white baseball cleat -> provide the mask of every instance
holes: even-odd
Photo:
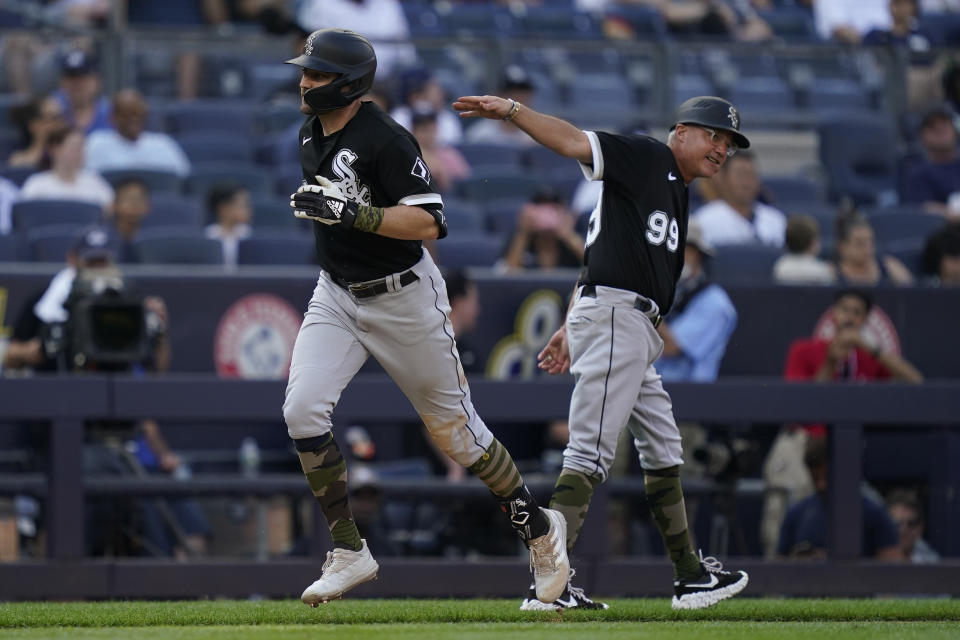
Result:
[[[544,508],[543,512],[551,525],[545,535],[529,540],[530,560],[530,567],[533,572],[537,599],[542,602],[550,604],[560,598],[568,584],[570,565],[566,549],[566,524],[564,516],[558,511]]]
[[[376,578],[379,566],[372,556],[365,540],[362,540],[362,547],[359,551],[337,548],[327,553],[327,558],[322,567],[322,576],[312,584],[303,592],[301,599],[304,603],[315,607],[322,603],[339,598],[347,591],[358,585]]]
[[[704,558],[701,553],[701,576],[692,581],[675,581],[675,594],[672,601],[672,609],[677,610],[707,608],[723,600],[734,596],[741,592],[747,585],[749,578],[747,573],[743,571],[726,571],[718,560],[712,557]]]

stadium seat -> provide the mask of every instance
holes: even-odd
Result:
[[[500,236],[492,235],[478,235],[471,237],[449,237],[437,242],[435,246],[438,258],[438,265],[445,269],[472,267],[491,267],[500,257],[505,244]]]
[[[771,28],[776,36],[788,42],[813,42],[818,39],[810,12],[800,7],[781,6],[768,10],[758,11],[759,15]]]
[[[410,31],[411,37],[415,39],[422,36],[434,37],[447,35],[440,16],[432,6],[424,3],[407,1],[401,3]]]
[[[869,221],[874,231],[877,246],[886,246],[894,242],[915,239],[924,239],[944,226],[944,217],[923,213],[920,208],[916,210],[893,210],[884,212],[881,208],[869,216]]]
[[[449,13],[442,16],[443,24],[448,37],[461,38],[502,38],[512,36],[515,30],[515,22],[509,11],[501,7],[484,3],[475,5],[471,4],[451,4]]]
[[[825,169],[828,180],[828,196],[833,202],[844,196],[850,196],[857,204],[877,204],[896,197],[896,141],[892,124],[884,118],[864,112],[855,112],[823,119],[818,126],[819,158]]]
[[[504,170],[514,169],[519,170],[522,161],[523,149],[515,145],[482,143],[464,143],[456,146],[473,170],[482,172],[489,171],[493,168],[499,167]]]
[[[301,185],[303,181],[303,174],[301,166],[297,163],[284,163],[275,168],[273,174],[274,187],[271,193],[284,198],[289,202],[289,196],[297,190]]]
[[[296,231],[266,231],[258,230],[251,236],[241,240],[238,245],[238,265],[304,265],[313,264],[315,260],[315,247],[313,235],[308,233]]]
[[[666,24],[660,11],[654,8],[620,3],[609,8],[606,13],[607,19],[612,19],[628,24],[638,38],[665,38],[668,33]]]
[[[150,195],[151,213],[143,219],[142,228],[153,228],[163,226],[177,226],[199,228],[204,225],[205,219],[203,208],[198,199],[186,197],[175,193],[158,193]]]
[[[252,163],[254,158],[254,149],[250,138],[246,134],[226,135],[221,132],[197,131],[192,131],[177,135],[176,140],[192,163],[220,162],[227,160],[238,162]]]
[[[729,100],[736,105],[746,119],[756,112],[773,112],[795,108],[794,95],[788,84],[780,78],[760,76],[756,77],[740,77],[726,94]]]
[[[890,241],[883,246],[880,253],[890,255],[900,260],[912,273],[916,277],[921,277],[923,274],[923,256],[926,244],[926,238],[915,237]]]
[[[189,132],[223,132],[225,141],[238,136],[242,137],[251,133],[257,105],[249,104],[235,100],[199,100],[190,102],[176,103],[167,108],[167,129],[177,135]]]
[[[16,262],[25,259],[24,252],[23,243],[19,234],[13,233],[12,234],[0,235],[0,262]]]
[[[103,209],[98,205],[87,202],[68,200],[22,200],[13,204],[12,211],[14,228],[29,229],[52,224],[69,224],[90,225],[100,220],[103,214]]]
[[[0,170],[0,175],[14,183],[19,187],[22,186],[25,181],[29,176],[38,171],[36,168],[28,167],[2,167]]]
[[[481,206],[473,202],[452,198],[444,198],[444,212],[449,234],[454,237],[467,237],[482,234],[484,230],[484,218]]]
[[[699,75],[679,74],[674,77],[673,88],[673,96],[675,104],[679,104],[693,97],[705,95],[714,95],[715,91],[711,82],[705,77]]]
[[[710,259],[709,269],[711,276],[720,281],[740,280],[767,281],[771,279],[773,265],[783,252],[779,248],[763,245],[732,245],[718,248],[715,256]]]
[[[856,81],[839,78],[818,78],[810,87],[808,96],[809,108],[819,112],[838,110],[867,109],[871,106],[869,90]]]
[[[86,226],[82,224],[54,224],[36,228],[28,231],[25,239],[27,248],[25,257],[37,262],[61,263],[66,260],[67,252],[74,244]]]
[[[125,180],[134,179],[142,181],[147,187],[151,194],[160,193],[179,193],[182,188],[182,178],[173,172],[143,169],[117,169],[104,171],[100,174],[114,187]]]
[[[475,172],[471,177],[460,181],[457,187],[458,194],[464,198],[476,202],[482,202],[492,197],[501,198],[528,198],[544,186],[544,181],[540,178],[512,171],[502,172],[497,171],[488,173]]]
[[[518,37],[531,38],[562,39],[566,40],[589,39],[599,40],[603,38],[601,26],[590,14],[565,8],[549,6],[528,6],[524,15],[520,18],[518,28]]]
[[[482,203],[484,214],[484,225],[488,232],[502,234],[509,233],[513,231],[518,213],[527,201],[528,197],[515,197],[503,198],[497,197],[487,200]]]
[[[263,230],[286,230],[291,231],[302,228],[300,223],[312,225],[311,221],[303,221],[294,217],[293,212],[289,205],[289,197],[270,194],[266,195],[255,195],[251,197],[253,210],[252,226],[258,231]]]
[[[772,203],[775,207],[780,202],[820,201],[824,199],[821,186],[816,180],[800,175],[768,175],[762,177],[763,189],[771,195],[773,199]]]
[[[153,230],[144,231],[133,244],[134,253],[140,263],[153,264],[223,264],[222,244],[217,240],[206,238],[195,231],[173,230],[166,228],[158,228]]]
[[[186,191],[194,196],[205,197],[210,188],[217,184],[226,183],[237,183],[248,189],[252,195],[270,193],[273,185],[273,177],[264,168],[248,164],[220,163],[199,163],[193,167],[193,171],[186,181]]]

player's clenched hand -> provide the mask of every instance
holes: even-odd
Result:
[[[543,370],[553,375],[561,374],[567,371],[570,365],[570,357],[566,334],[565,327],[561,326],[553,335],[546,346],[538,355],[538,367]]]
[[[503,119],[510,111],[512,104],[510,100],[496,96],[485,95],[483,96],[467,96],[458,98],[452,105],[453,109],[459,112],[460,117],[471,118],[481,117],[492,119]]]
[[[321,176],[316,176],[318,185],[303,184],[291,197],[290,205],[293,209],[296,217],[313,220],[320,223],[330,225],[339,224],[347,228],[352,227],[356,219],[357,205],[345,197],[337,186],[328,179]]]

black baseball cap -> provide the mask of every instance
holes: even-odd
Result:
[[[119,240],[109,227],[96,225],[85,228],[75,240],[71,249],[78,259],[89,260],[99,258],[115,262],[120,251]]]
[[[741,149],[746,149],[750,147],[749,141],[740,131],[740,114],[734,105],[725,99],[713,96],[700,96],[689,99],[679,106],[674,116],[672,129],[678,124],[692,124],[730,132],[737,147]]]
[[[94,57],[89,53],[83,50],[78,49],[68,52],[64,57],[61,64],[61,74],[68,76],[80,76],[90,74],[96,72],[97,68],[97,63]]]

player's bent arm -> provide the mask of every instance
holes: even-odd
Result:
[[[403,240],[425,240],[438,238],[440,231],[436,218],[424,209],[420,207],[404,205],[398,205],[382,209],[382,219],[372,232],[387,237]]]

